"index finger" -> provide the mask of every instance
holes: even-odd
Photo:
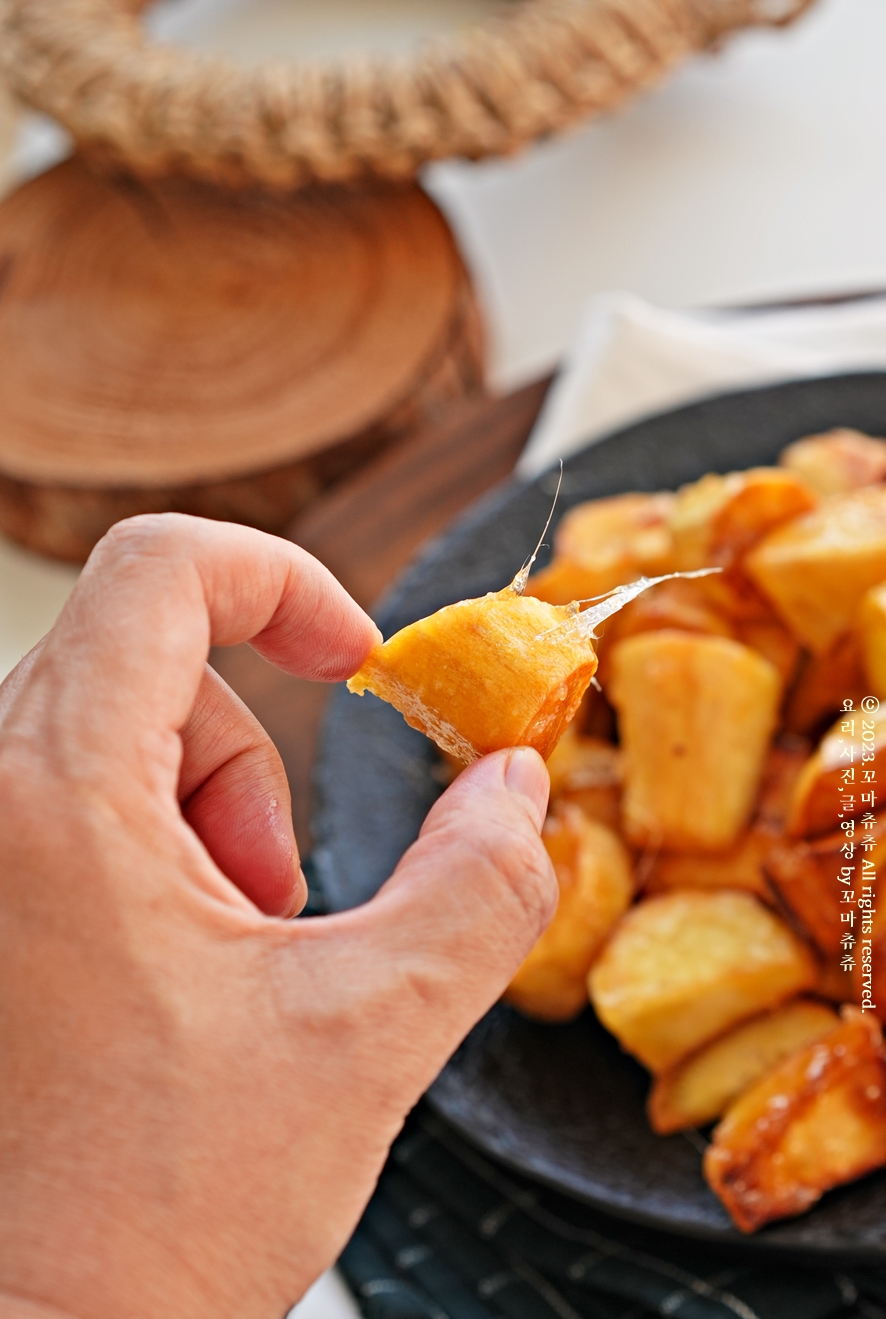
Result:
[[[130,751],[142,757],[149,748],[145,734],[179,732],[193,707],[210,646],[250,641],[266,658],[292,674],[323,681],[338,681],[354,673],[380,636],[373,623],[320,562],[290,542],[247,527],[172,514],[142,516],[117,524],[94,550],[69,601],[34,662],[26,687],[38,685],[52,705],[55,728],[76,733],[83,746]]]

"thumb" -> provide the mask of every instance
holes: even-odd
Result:
[[[540,755],[527,747],[489,755],[465,770],[431,809],[417,842],[408,850],[390,880],[370,903],[352,914],[362,924],[361,940],[375,970],[376,987],[390,1003],[392,1026],[400,1038],[420,1038],[430,1080],[476,1022],[499,997],[555,911],[558,891],[554,870],[540,836],[549,793],[549,776]]]

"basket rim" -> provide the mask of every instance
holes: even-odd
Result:
[[[799,17],[814,0],[510,0],[506,9],[466,29],[428,41],[410,57],[356,57],[322,61],[273,61],[247,68],[225,58],[154,42],[138,18],[148,0],[0,0],[0,73],[19,100],[58,119],[85,153],[146,178],[179,173],[225,185],[291,189],[315,182],[348,182],[369,175],[410,179],[426,162],[447,157],[479,158],[510,154],[535,140],[612,109],[661,78],[681,60],[748,26],[784,26]]]

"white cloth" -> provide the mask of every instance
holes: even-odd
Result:
[[[520,476],[531,477],[594,440],[643,417],[706,395],[799,377],[886,368],[886,296],[822,306],[779,310],[709,311],[675,311],[658,308],[631,294],[611,293],[591,299],[563,369],[551,389],[518,465]]]

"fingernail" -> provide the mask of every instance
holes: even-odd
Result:
[[[290,919],[298,916],[307,903],[309,892],[306,878],[297,858],[294,864],[295,874],[295,885],[289,910],[282,914],[285,919]]]
[[[515,748],[511,753],[505,771],[505,785],[509,791],[526,799],[539,830],[543,824],[547,808],[550,786],[550,781],[544,762],[537,752],[527,747]]]

